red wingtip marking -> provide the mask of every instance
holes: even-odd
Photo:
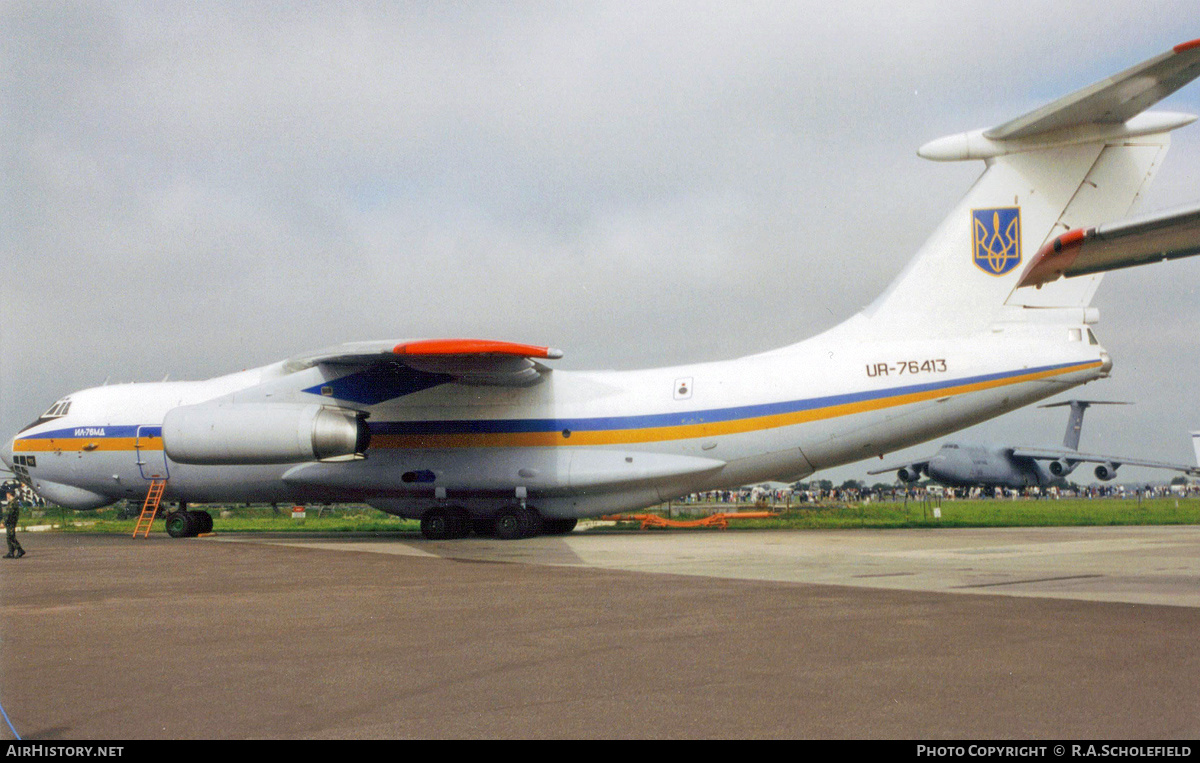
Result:
[[[524,357],[553,358],[560,355],[551,352],[551,348],[489,340],[461,339],[434,339],[416,341],[398,345],[393,350],[395,354],[424,356],[431,355],[452,355],[497,354]]]
[[[1173,49],[1175,53],[1179,53],[1196,48],[1200,48],[1200,38],[1192,41],[1183,43],[1175,46]]]

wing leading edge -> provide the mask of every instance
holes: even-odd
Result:
[[[1195,466],[1116,456],[1082,453],[1072,450],[1058,449],[1015,448],[1012,456],[1047,461],[1060,460],[1070,462],[1105,464],[1109,463],[1120,466],[1131,466],[1166,469],[1183,472],[1192,475],[1200,475],[1200,466]]]

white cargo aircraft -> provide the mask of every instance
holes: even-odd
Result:
[[[1200,251],[1200,206],[1111,225],[1099,224],[1126,215],[1160,165],[1172,130],[1190,124],[1196,116],[1145,110],[1200,74],[1200,43],[1197,39],[1000,126],[944,137],[919,149],[931,160],[984,160],[986,170],[880,298],[844,323],[796,345],[728,361],[624,372],[551,370],[545,363],[563,355],[557,349],[496,341],[425,339],[349,343],[207,381],[102,386],[65,396],[14,438],[3,457],[17,473],[48,500],[80,511],[147,494],[150,483],[166,481],[164,499],[182,503],[166,522],[172,535],[194,534],[212,525],[207,513],[184,510],[186,503],[363,501],[390,514],[419,519],[427,538],[461,537],[473,530],[506,538],[570,531],[578,518],[640,508],[686,493],[774,479],[793,479],[930,440],[1108,375],[1112,362],[1092,331],[1098,313],[1088,305],[1103,271]]]

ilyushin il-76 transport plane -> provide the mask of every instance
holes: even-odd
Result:
[[[1096,464],[1093,475],[1102,482],[1115,479],[1119,466],[1126,465],[1173,470],[1200,476],[1200,467],[1127,457],[1085,453],[1078,450],[1084,412],[1091,405],[1122,404],[1109,401],[1071,400],[1041,406],[1045,408],[1070,406],[1070,413],[1062,448],[1040,448],[946,442],[933,456],[869,471],[870,475],[894,471],[902,482],[915,483],[925,475],[942,484],[957,487],[1013,488],[1046,487],[1068,476],[1082,463]]]
[[[813,338],[780,349],[727,361],[622,372],[552,370],[559,349],[498,341],[413,339],[348,343],[207,381],[102,386],[69,394],[16,436],[2,456],[19,475],[48,500],[79,511],[149,494],[152,485],[182,508],[166,517],[171,535],[191,535],[212,525],[208,513],[184,509],[187,503],[362,501],[390,514],[419,519],[428,538],[459,537],[473,531],[509,538],[570,531],[578,518],[643,507],[691,492],[801,476],[925,442],[1106,376],[1113,363],[1092,330],[1099,316],[1089,303],[1105,270],[1193,254],[1200,250],[1200,206],[1121,222],[1160,166],[1172,131],[1196,120],[1192,115],[1146,110],[1200,74],[1199,39],[998,126],[937,139],[918,150],[929,160],[984,160],[983,174],[881,296],[847,321]]]

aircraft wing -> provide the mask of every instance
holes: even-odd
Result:
[[[1016,140],[1055,131],[1095,124],[1119,124],[1134,117],[1182,87],[1200,74],[1200,39],[1178,45],[1164,53],[985,132],[985,137],[994,140]]]
[[[557,359],[563,356],[562,351],[554,348],[490,340],[466,339],[420,339],[346,343],[305,355],[292,358],[284,363],[287,371],[296,371],[319,365],[348,366],[365,366],[383,363],[397,363],[420,372],[451,376],[455,382],[472,385],[509,386],[527,386],[538,383],[551,370],[534,359]]]
[[[1200,475],[1200,466],[1170,463],[1150,460],[1104,455],[1082,453],[1066,449],[1017,448],[1013,450],[1013,456],[1049,461],[1058,460],[1088,463],[1110,463],[1120,466],[1134,466],[1166,469],[1178,471],[1193,475]]]
[[[1200,203],[1186,207],[1132,218],[1124,221],[1100,225],[1092,228],[1071,230],[1052,239],[1039,250],[1022,276],[1018,286],[1039,286],[1062,277],[1073,277],[1200,254]]]
[[[921,459],[911,460],[899,463],[866,472],[869,475],[875,475],[899,470],[910,467],[917,469],[923,472],[928,465],[932,457],[928,457]]]

